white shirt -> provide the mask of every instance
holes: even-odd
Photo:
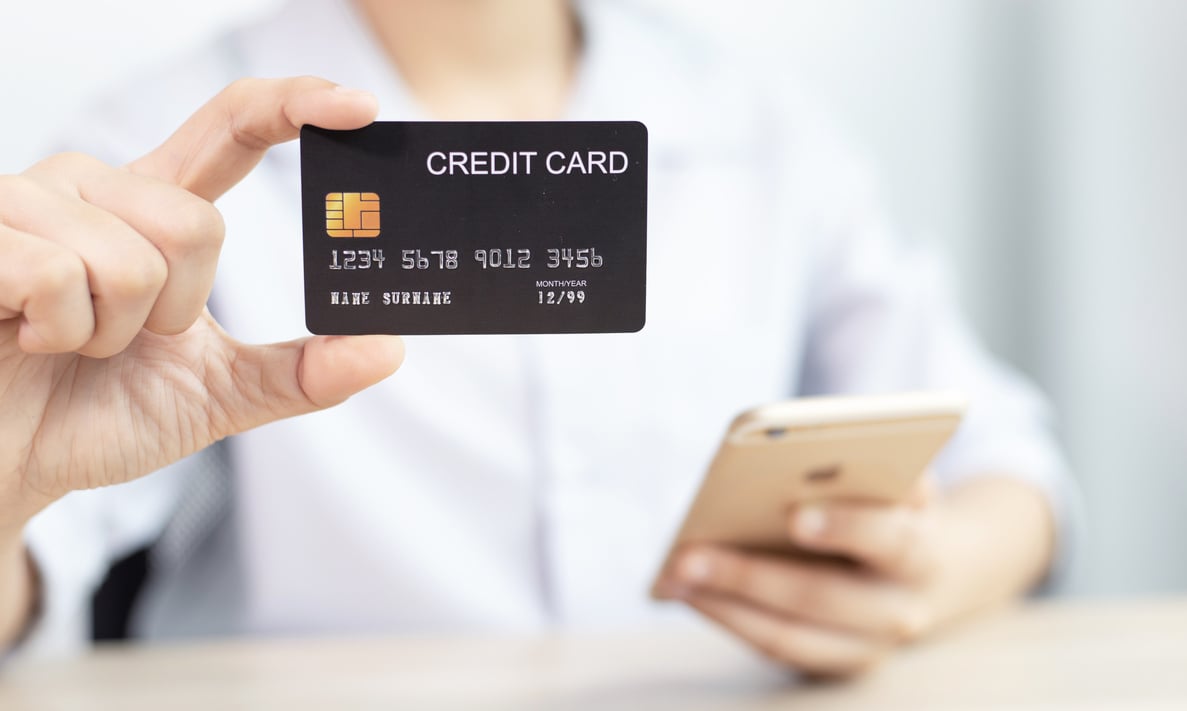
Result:
[[[1066,474],[1045,426],[1044,404],[1027,384],[986,356],[965,326],[931,258],[892,235],[864,169],[830,131],[820,111],[786,87],[759,86],[711,46],[624,3],[603,0],[582,5],[587,44],[568,119],[641,119],[650,129],[648,322],[639,335],[409,337],[406,363],[397,375],[336,409],[259,428],[233,439],[235,513],[195,559],[154,579],[134,618],[139,633],[151,638],[206,634],[528,630],[550,625],[631,624],[657,614],[644,591],[726,425],[743,408],[799,394],[956,387],[974,401],[965,425],[937,463],[943,484],[986,473],[1007,473],[1035,484],[1064,519]],[[240,76],[316,75],[378,93],[382,120],[424,118],[374,40],[346,2],[299,0],[272,18],[110,98],[86,118],[70,144],[119,163],[151,149],[221,87]],[[88,598],[111,560],[157,537],[183,493],[186,462],[144,480],[108,490],[72,494],[32,522],[26,537],[44,576],[47,599],[27,648],[60,651],[85,644]],[[298,338],[303,331],[298,152],[295,142],[272,150],[259,168],[219,202],[229,231],[211,306],[231,335],[257,342]]]

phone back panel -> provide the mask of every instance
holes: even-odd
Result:
[[[730,433],[713,462],[678,537],[680,542],[706,541],[764,548],[788,547],[788,513],[792,506],[820,499],[844,499],[894,501],[907,497],[927,466],[958,425],[959,417],[941,417],[913,420],[789,429],[774,437],[763,431]]]

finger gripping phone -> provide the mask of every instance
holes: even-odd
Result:
[[[731,424],[686,515],[664,563],[665,569],[677,548],[692,543],[713,543],[771,552],[796,552],[788,532],[788,513],[793,506],[817,500],[842,499],[893,502],[908,498],[933,458],[957,429],[967,405],[963,395],[953,392],[922,392],[881,395],[803,398],[758,407],[740,414]]]

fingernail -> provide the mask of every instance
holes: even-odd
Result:
[[[796,517],[795,528],[797,537],[807,540],[815,539],[823,532],[827,524],[827,515],[823,508],[818,506],[809,506],[800,510]]]
[[[709,556],[703,553],[689,553],[681,560],[678,570],[680,579],[687,583],[697,584],[707,582],[712,574],[712,562]]]

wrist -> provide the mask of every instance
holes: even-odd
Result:
[[[939,518],[939,573],[934,586],[941,617],[953,621],[975,611],[1001,605],[1024,594],[1039,581],[1049,565],[1052,553],[1053,525],[1048,509],[1039,494],[1012,476],[983,476],[960,483],[941,497],[937,514]]]

